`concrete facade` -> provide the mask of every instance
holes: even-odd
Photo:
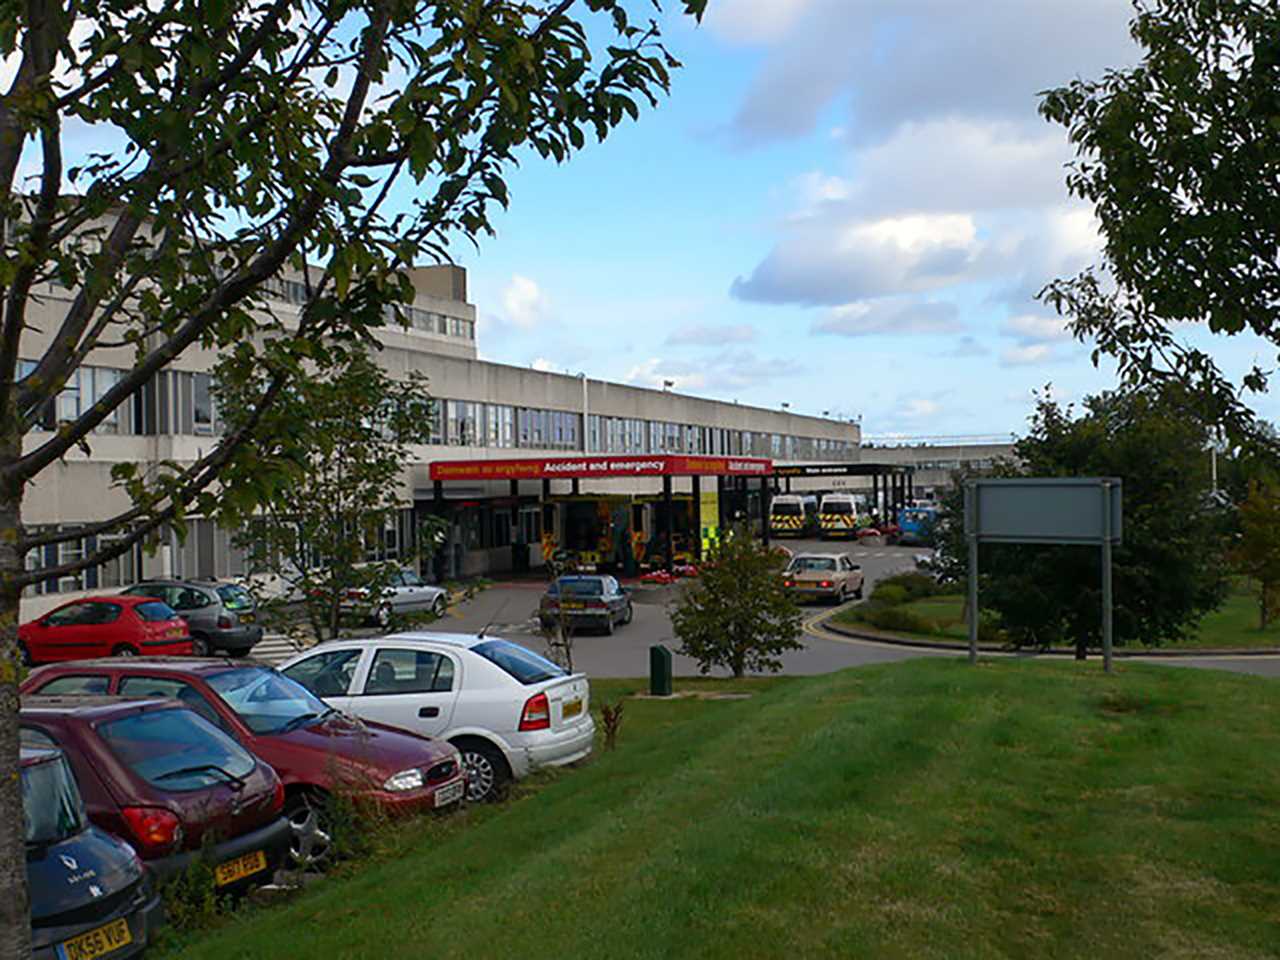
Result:
[[[380,331],[380,360],[393,377],[422,372],[437,403],[432,444],[416,447],[399,489],[409,507],[398,530],[389,530],[380,551],[393,558],[408,544],[417,511],[433,493],[427,467],[434,460],[564,456],[573,454],[660,453],[755,456],[789,462],[857,460],[861,446],[858,424],[716,401],[567,374],[550,373],[479,360],[475,344],[476,307],[467,302],[465,270],[445,266],[416,269],[412,274],[417,296],[402,312],[402,324],[389,324]],[[30,487],[23,506],[26,526],[69,528],[110,517],[129,506],[126,495],[111,484],[111,466],[117,463],[192,462],[216,444],[220,426],[210,390],[217,353],[196,346],[186,351],[91,436],[87,451],[76,450],[44,471]],[[243,557],[231,546],[230,533],[196,518],[185,541],[164,536],[154,554],[139,550],[83,575],[38,583],[24,598],[23,617],[35,616],[82,593],[109,591],[149,575],[234,577],[243,573]],[[453,485],[447,498],[485,500],[472,521],[461,515],[450,536],[448,576],[495,572],[512,563],[508,537],[523,530],[529,544],[536,538],[536,500],[541,491],[530,484],[517,501],[490,507],[487,501],[511,495],[505,484]],[[27,450],[39,446],[60,421],[76,417],[134,364],[131,348],[96,350],[26,439]],[[74,292],[49,284],[30,313],[30,330],[21,343],[22,376],[46,349]],[[295,326],[306,291],[302,276],[284,275],[267,284],[265,309],[286,326]],[[581,492],[648,494],[658,492],[660,480],[641,479],[584,482]],[[50,566],[96,548],[96,540],[40,550],[27,557],[30,570]],[[557,481],[552,493],[567,493],[568,481]],[[677,480],[676,491],[688,492],[689,481]]]

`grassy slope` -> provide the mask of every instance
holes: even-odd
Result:
[[[1273,621],[1264,632],[1258,628],[1258,609],[1255,595],[1245,587],[1237,586],[1221,607],[1205,616],[1198,631],[1184,643],[1176,645],[1178,649],[1191,648],[1227,648],[1280,647],[1280,619]],[[938,633],[943,639],[968,640],[967,626],[962,618],[963,597],[959,595],[946,595],[918,600],[904,605],[910,610],[939,625]],[[840,622],[858,625],[856,620],[842,613],[836,615]],[[936,640],[938,635],[929,635]]]
[[[1263,956],[1280,945],[1275,919],[1280,913],[1280,724],[1274,683],[1255,678],[1126,664],[1109,679],[1091,664],[915,662],[765,684],[769,689],[746,701],[627,702],[621,749],[506,805],[439,825],[402,856],[314,889],[291,904],[247,917],[180,951],[183,958],[520,957],[973,957]],[[596,684],[596,702],[628,685]]]

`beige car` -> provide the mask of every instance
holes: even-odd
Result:
[[[801,553],[794,556],[784,572],[784,586],[802,600],[825,600],[842,603],[851,598],[862,599],[864,576],[860,565],[853,563],[847,554],[829,553]]]

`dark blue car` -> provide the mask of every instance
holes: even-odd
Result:
[[[140,954],[162,917],[160,899],[140,859],[129,845],[89,824],[72,771],[60,750],[22,746],[21,773],[34,957],[38,960],[115,960]]]

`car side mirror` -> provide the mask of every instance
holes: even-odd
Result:
[[[852,570],[857,571],[861,571],[862,569],[861,565],[857,564],[853,564],[852,566]]]

